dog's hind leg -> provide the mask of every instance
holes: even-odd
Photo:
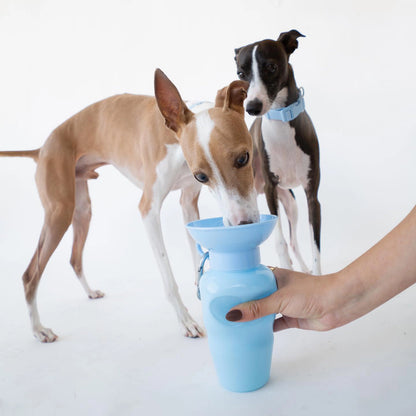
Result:
[[[321,207],[319,201],[317,197],[317,191],[307,190],[306,192],[309,215],[309,219],[311,234],[312,256],[313,257],[312,272],[315,275],[321,275],[320,245],[321,217]]]
[[[88,233],[91,217],[91,202],[88,189],[87,179],[83,178],[77,178],[75,182],[75,207],[72,221],[73,231],[73,244],[70,262],[72,267],[87,295],[91,299],[102,298],[105,294],[98,290],[92,290],[89,286],[84,274],[83,267],[83,251]]]
[[[44,223],[35,253],[28,267],[23,276],[25,295],[28,306],[33,332],[36,338],[43,342],[54,342],[58,337],[49,329],[42,326],[39,316],[36,298],[39,281],[50,257],[55,250],[71,223],[73,215],[75,202],[74,193],[75,189],[74,166],[74,162],[70,158],[57,160],[57,157],[39,162],[36,174],[36,180],[40,196],[45,212],[45,216]]]
[[[185,225],[200,218],[199,213],[198,204],[198,200],[201,188],[201,185],[195,181],[196,183],[182,189],[180,201],[181,206]],[[195,283],[197,283],[198,271],[200,260],[200,256],[196,248],[196,243],[187,231],[187,235],[191,250],[194,267],[195,275]]]
[[[279,187],[278,194],[279,198],[284,208],[289,222],[290,242],[291,247],[301,269],[305,273],[309,271],[301,255],[297,238],[297,232],[298,212],[296,200],[292,190],[284,189]]]

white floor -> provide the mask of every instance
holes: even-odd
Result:
[[[57,332],[59,339],[55,344],[41,344],[32,337],[22,291],[21,275],[33,250],[41,220],[41,213],[34,193],[34,185],[29,171],[26,180],[18,181],[19,197],[2,208],[2,227],[9,232],[1,239],[0,262],[0,328],[0,415],[100,415],[175,414],[227,415],[231,414],[286,415],[321,414],[410,415],[415,413],[416,333],[414,322],[416,287],[411,288],[364,318],[331,332],[321,333],[292,330],[276,334],[270,382],[261,391],[245,394],[228,393],[219,386],[208,349],[207,339],[185,339],[181,334],[171,308],[164,296],[161,282],[136,209],[138,195],[133,186],[111,168],[102,168],[102,180],[91,183],[94,215],[85,257],[87,275],[92,286],[106,292],[106,298],[93,301],[86,298],[69,265],[71,237],[69,232],[53,257],[40,286],[39,303],[42,321]],[[178,194],[171,194],[162,213],[167,245],[183,298],[195,319],[202,323],[200,302],[196,299],[191,265],[177,201]],[[324,215],[324,235],[323,264],[326,271],[334,270],[361,246],[360,240],[373,240],[364,223],[355,249],[347,239],[339,238],[336,232],[330,232]],[[2,163],[0,175],[12,181],[16,166],[30,165],[24,171],[34,170],[30,162]],[[272,242],[269,238],[262,250],[264,264],[277,264]],[[201,204],[204,216],[216,215],[216,208],[209,194],[203,193]],[[354,224],[337,220],[339,230],[346,234]],[[299,234],[306,253],[308,237],[301,228]],[[261,208],[265,211],[264,201],[260,199]]]

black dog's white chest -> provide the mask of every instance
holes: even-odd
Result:
[[[285,122],[270,120],[262,118],[262,134],[266,150],[270,160],[270,170],[279,177],[279,186],[288,189],[302,185],[305,189],[307,188],[310,166],[310,157],[300,149],[295,140],[295,129]]]

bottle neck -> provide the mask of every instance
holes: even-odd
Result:
[[[257,267],[260,263],[260,250],[258,246],[256,248],[244,251],[228,252],[216,252],[215,250],[211,250],[209,254],[210,269],[214,270],[231,271],[238,271]]]

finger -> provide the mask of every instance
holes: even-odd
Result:
[[[268,297],[258,300],[256,300],[240,304],[231,309],[227,314],[226,317],[227,320],[235,322],[237,321],[242,322],[249,321],[263,317],[272,314],[278,313],[279,309],[280,303],[278,299],[278,291]]]

